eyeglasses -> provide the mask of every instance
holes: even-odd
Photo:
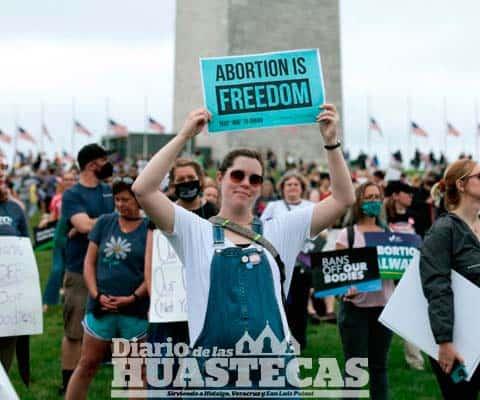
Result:
[[[0,164],[0,170],[8,170],[8,164]]]
[[[230,173],[230,178],[234,183],[238,184],[242,182],[247,175],[246,175],[245,171],[241,170],[232,170]],[[263,182],[263,177],[260,175],[256,174],[252,174],[248,176],[248,177],[250,185],[256,187],[260,186]]]
[[[132,185],[134,183],[134,179],[132,177],[126,176],[124,177],[115,177],[112,181],[113,184],[124,183],[128,185]]]
[[[466,178],[464,179],[476,178],[480,180],[480,173],[475,174],[466,176]]]

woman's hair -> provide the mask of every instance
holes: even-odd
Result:
[[[283,199],[283,193],[284,187],[286,182],[292,178],[293,178],[297,179],[300,183],[302,188],[302,192],[301,196],[302,198],[305,194],[307,189],[307,183],[303,175],[298,172],[294,171],[290,171],[290,172],[285,173],[280,180],[278,184],[278,191]]]
[[[444,199],[445,207],[448,211],[453,210],[458,207],[461,199],[461,194],[457,187],[457,181],[462,180],[472,173],[476,165],[475,161],[468,159],[462,159],[454,162],[447,168],[442,179],[432,186],[431,193],[432,197],[436,206],[439,205],[442,198]]]
[[[175,162],[169,173],[169,179],[170,185],[173,185],[175,180],[175,172],[176,168],[186,167],[190,167],[194,169],[197,176],[198,176],[201,186],[203,186],[203,182],[205,174],[201,165],[196,161],[191,159],[183,158],[178,158]]]
[[[113,196],[114,196],[122,192],[127,191],[135,198],[136,198],[132,189],[132,186],[135,180],[135,178],[127,176],[123,176],[125,177],[117,177],[113,178],[112,183],[112,190]]]
[[[228,169],[228,168],[232,167],[234,163],[236,158],[241,157],[245,157],[255,159],[260,163],[262,170],[262,176],[264,172],[264,168],[263,159],[261,153],[253,149],[241,148],[242,149],[237,149],[229,152],[224,158],[218,169],[223,175]]]
[[[357,223],[365,216],[361,208],[362,204],[364,200],[365,192],[368,187],[373,186],[377,187],[380,193],[380,201],[384,200],[383,199],[383,190],[381,186],[371,181],[367,181],[356,188],[355,193],[355,202],[351,208],[350,213],[349,224],[353,225]],[[384,226],[380,223],[381,219],[377,217],[377,225]]]

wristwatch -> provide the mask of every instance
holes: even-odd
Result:
[[[337,143],[333,145],[324,145],[324,148],[327,150],[333,150],[341,146],[341,142],[339,141],[337,141]]]

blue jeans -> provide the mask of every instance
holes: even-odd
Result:
[[[62,286],[62,283],[65,270],[65,247],[54,247],[53,252],[53,257],[52,268],[50,272],[49,278],[43,295],[43,304],[54,305],[59,303],[59,291]]]
[[[379,322],[378,318],[384,307],[358,307],[350,302],[341,301],[339,313],[338,322],[345,360],[356,357],[363,357],[368,358],[368,367],[370,378],[370,394],[372,400],[384,400],[388,399],[388,390],[387,367],[388,353],[392,338],[392,332]]]

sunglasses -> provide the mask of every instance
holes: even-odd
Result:
[[[134,183],[134,179],[131,177],[128,176],[124,177],[115,177],[112,181],[113,184],[124,183],[128,185],[132,185]]]
[[[0,170],[8,170],[8,164],[0,164]]]
[[[230,178],[235,184],[239,184],[240,183],[244,180],[247,175],[246,175],[245,171],[241,170],[232,170],[230,173]],[[263,177],[260,175],[256,174],[252,174],[248,176],[249,184],[255,187],[256,187],[260,186],[263,182]]]
[[[476,178],[480,180],[480,173],[476,173],[478,174],[469,175],[465,178],[467,179],[474,178]]]

